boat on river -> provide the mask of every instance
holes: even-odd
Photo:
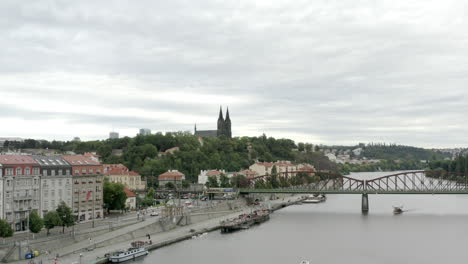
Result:
[[[306,260],[303,260],[299,263],[302,264],[310,264],[310,262]]]
[[[270,210],[266,209],[261,209],[253,211],[251,214],[242,214],[237,217],[238,218],[230,219],[221,222],[221,233],[227,233],[239,230],[246,229],[250,228],[252,225],[259,224],[266,221],[270,218]]]
[[[393,206],[393,213],[396,214],[402,214],[404,212],[402,208],[404,207],[402,206],[397,207],[399,206]]]
[[[309,195],[306,199],[301,202],[304,203],[320,203],[326,201],[326,196],[322,194],[320,195],[316,195],[318,196],[313,195]]]
[[[128,250],[124,251],[118,251],[113,253],[108,257],[108,261],[111,263],[119,263],[124,262],[130,260],[135,260],[136,258],[148,255],[149,252],[145,249],[145,248],[142,247],[138,248],[129,248]]]

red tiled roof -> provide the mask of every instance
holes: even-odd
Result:
[[[184,178],[186,176],[182,173],[177,171],[168,171],[170,172],[166,172],[158,176],[158,180],[171,180]]]
[[[100,163],[93,160],[83,155],[66,155],[62,156],[62,158],[72,165],[76,166],[79,165],[85,166],[88,165],[101,165]]]
[[[132,197],[136,197],[136,194],[131,191],[126,187],[124,187],[124,190],[127,196],[127,198]]]
[[[38,164],[31,156],[25,155],[0,155],[0,164],[7,165],[26,164]]]
[[[221,175],[222,173],[222,172],[215,170],[211,170],[213,171],[209,171],[205,174],[208,176],[214,176]]]
[[[103,164],[104,170],[104,174],[107,175],[128,175],[129,173],[129,171],[127,167],[122,164]]]

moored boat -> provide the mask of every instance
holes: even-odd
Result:
[[[398,207],[396,206],[392,207],[394,208],[393,211],[394,214],[400,214],[404,212],[402,208],[404,207],[402,206]]]
[[[324,195],[319,195],[317,196],[313,195],[309,195],[306,199],[301,202],[304,203],[320,203],[325,201],[326,200],[326,196]]]
[[[133,260],[139,257],[147,255],[149,253],[145,248],[141,247],[139,248],[129,248],[128,250],[124,251],[119,251],[115,252],[111,255],[108,257],[108,261],[112,263],[119,263],[124,262],[129,260]]]

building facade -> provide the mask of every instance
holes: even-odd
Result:
[[[139,135],[145,136],[147,135],[151,135],[151,130],[147,128],[141,128],[139,131]]]
[[[232,126],[229,113],[229,109],[227,109],[226,114],[226,118],[223,117],[222,107],[221,109],[220,107],[219,118],[218,116],[217,126],[217,130],[197,130],[197,128],[196,123],[194,129],[194,134],[195,136],[208,137],[219,137],[223,136],[228,138],[232,138],[232,132],[231,128]]]
[[[205,184],[208,182],[208,178],[211,177],[216,177],[219,183],[221,174],[225,174],[227,176],[229,175],[224,171],[226,170],[201,170],[199,175],[198,176],[198,183],[201,184]]]
[[[313,173],[316,171],[312,165],[306,163],[296,164],[289,161],[278,161],[276,162],[259,162],[255,163],[249,167],[249,170],[253,171],[259,176],[271,175],[272,170],[275,165],[279,176],[286,177],[293,177],[297,175],[297,173],[302,172],[309,173]]]
[[[121,183],[129,189],[133,191],[142,191],[146,190],[146,181],[142,180],[141,175],[133,171],[129,171],[127,167],[122,164],[103,164],[105,178],[106,178],[111,182],[117,183]]]
[[[47,212],[56,210],[61,201],[65,202],[65,204],[71,208],[73,207],[72,198],[73,198],[72,193],[72,166],[62,158],[59,156],[41,156],[33,155],[32,158],[39,164],[41,176],[40,179],[40,186],[41,198],[39,214],[42,218]]]
[[[110,132],[109,135],[109,139],[118,139],[119,137],[119,133],[117,132]]]
[[[124,188],[125,194],[126,192],[127,198],[125,204],[127,209],[130,210],[135,210],[136,208],[136,194],[134,193],[130,190],[128,188]]]
[[[182,173],[176,170],[170,170],[158,176],[159,186],[163,186],[168,183],[171,182],[175,185],[177,186],[182,184],[182,181],[185,180],[185,175]]]
[[[73,195],[73,212],[76,216],[78,221],[85,221],[93,219],[98,219],[103,217],[103,166],[98,162],[83,155],[75,155],[71,156],[63,156],[61,157],[72,166],[72,175],[73,185],[72,189]]]
[[[35,210],[39,211],[40,207],[40,168],[38,163],[32,158],[26,155],[0,155],[0,161],[2,173],[1,190],[3,191],[2,212],[2,218],[6,220],[11,226],[13,230],[17,232],[26,231],[30,228],[28,222],[30,211]]]

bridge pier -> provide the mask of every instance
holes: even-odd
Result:
[[[367,214],[369,210],[369,206],[368,195],[369,194],[366,193],[362,194],[362,198],[361,209],[363,214]]]

